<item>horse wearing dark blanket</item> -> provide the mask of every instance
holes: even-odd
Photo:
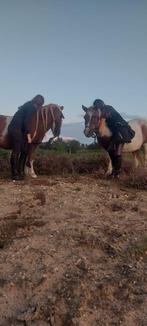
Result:
[[[53,137],[58,137],[60,133],[62,123],[62,119],[64,118],[62,111],[64,107],[54,104],[51,104],[44,106],[37,111],[33,113],[32,117],[28,123],[28,130],[31,136],[32,140],[32,144],[25,144],[25,152],[21,152],[19,156],[18,173],[24,174],[25,169],[25,174],[29,175],[33,177],[36,177],[33,167],[33,154],[36,148],[42,141],[47,131],[51,129],[52,133],[53,133]],[[0,147],[4,149],[12,149],[11,141],[10,137],[8,133],[8,127],[13,117],[8,116],[0,115]]]
[[[88,108],[84,106],[81,106],[85,112],[85,117],[84,115],[85,122],[85,126],[84,133],[86,137],[92,137],[96,136],[100,145],[108,152],[110,160],[108,169],[106,174],[111,176],[111,174],[115,176],[119,175],[120,171],[122,158],[121,153],[130,152],[134,154],[136,168],[139,164],[139,159],[138,152],[143,146],[144,152],[144,163],[147,167],[147,120],[143,119],[137,119],[131,120],[125,125],[123,121],[116,123],[112,120],[109,121],[107,114],[107,110],[103,110],[102,108],[96,108],[92,106]],[[111,127],[109,123],[114,124]]]

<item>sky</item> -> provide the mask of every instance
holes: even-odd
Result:
[[[38,93],[45,97],[45,103],[55,103],[64,105],[65,122],[81,121],[83,113],[81,108],[82,104],[90,106],[95,98],[101,98],[106,104],[110,104],[120,112],[124,112],[131,115],[147,116],[147,0],[42,0],[0,0],[0,108],[0,114],[10,115],[14,114],[18,106],[31,99]]]

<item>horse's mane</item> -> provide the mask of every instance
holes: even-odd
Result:
[[[53,109],[58,108],[60,111],[60,106],[58,104],[52,103],[48,103],[50,104],[47,104],[41,107],[44,109],[48,108],[51,109],[52,108]]]

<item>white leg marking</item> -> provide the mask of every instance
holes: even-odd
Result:
[[[32,178],[37,178],[37,176],[34,170],[33,163],[34,161],[33,160],[29,163],[31,163],[31,174]]]
[[[112,164],[112,162],[110,157],[109,155],[109,160],[108,167],[106,172],[106,176],[112,175],[111,174],[113,169]]]
[[[37,178],[37,174],[36,176],[33,166],[33,161],[30,162],[31,166],[32,167],[25,166],[25,175],[33,178]]]

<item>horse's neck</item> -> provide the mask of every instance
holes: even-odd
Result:
[[[48,110],[44,108],[42,108],[40,112],[41,113],[42,127],[45,134],[47,132],[49,128],[48,123]]]
[[[111,131],[110,130],[107,125],[106,120],[106,118],[102,117],[100,118],[99,129],[99,133],[100,137],[111,137],[112,135]]]
[[[45,133],[50,129],[52,128],[53,123],[55,119],[53,109],[51,108],[43,108],[41,111],[41,115],[43,127],[43,129]]]

